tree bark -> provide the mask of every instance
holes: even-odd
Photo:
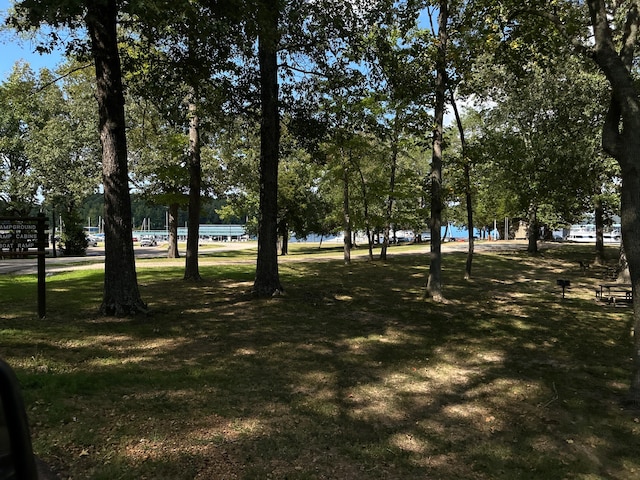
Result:
[[[283,290],[279,277],[277,247],[277,198],[280,131],[278,105],[277,50],[279,38],[278,31],[279,8],[277,0],[262,0],[259,9],[259,32],[258,49],[260,76],[261,106],[261,124],[260,131],[261,141],[260,164],[260,198],[258,236],[258,250],[255,279],[253,289],[254,294],[260,297],[269,297]]]
[[[601,199],[597,196],[594,202],[595,206],[595,218],[596,240],[595,249],[596,257],[595,262],[599,265],[603,265],[606,260],[605,256],[604,241],[604,210]]]
[[[56,212],[55,208],[56,207],[52,208],[52,214],[51,231],[50,235],[51,237],[52,251],[52,255],[55,259],[57,257],[57,253],[56,246],[57,243],[56,238]]]
[[[587,0],[595,41],[593,58],[606,77],[611,87],[612,95],[608,111],[603,128],[602,144],[604,150],[617,160],[621,169],[622,184],[621,193],[621,224],[622,242],[627,259],[634,300],[633,305],[634,342],[632,357],[633,361],[633,369],[629,393],[629,400],[636,405],[640,404],[640,302],[637,297],[640,292],[640,100],[640,91],[631,72],[633,63],[640,25],[640,7],[637,1],[628,6],[626,22],[622,31],[621,51],[616,51],[605,2],[601,0]]]
[[[461,143],[461,154],[463,163],[464,177],[464,184],[466,205],[467,217],[468,239],[468,250],[464,277],[468,281],[471,277],[474,248],[474,233],[473,210],[473,203],[471,184],[471,177],[470,173],[471,169],[470,161],[467,157],[467,148],[466,139],[462,122],[453,92],[451,95],[451,102],[455,117]]]
[[[148,311],[147,307],[141,299],[138,288],[132,237],[131,201],[129,187],[125,125],[124,100],[116,29],[118,12],[115,0],[101,2],[87,2],[86,23],[90,39],[96,74],[96,96],[99,114],[99,128],[102,150],[104,200],[105,268],[103,299],[100,312],[105,315],[115,315],[119,316]]]
[[[282,257],[288,255],[289,235],[288,224],[283,220],[279,222],[279,235],[281,239],[281,244],[280,253]]]
[[[618,263],[616,274],[616,279],[615,279],[617,283],[625,283],[627,284],[631,282],[628,263],[626,257],[623,244],[621,243],[619,248],[619,252]]]
[[[373,238],[371,230],[369,214],[368,194],[368,190],[366,181],[363,172],[358,163],[352,161],[359,174],[360,180],[361,189],[363,205],[363,214],[365,225],[365,231],[367,238],[368,243],[368,247],[369,261],[373,262]]]
[[[446,64],[448,9],[448,0],[440,0],[439,4],[438,25],[438,50],[436,64],[435,103],[434,115],[435,125],[433,132],[432,149],[432,161],[430,177],[431,193],[431,216],[430,229],[431,233],[430,252],[430,267],[426,293],[436,301],[443,301],[441,270],[442,261],[441,242],[440,238],[442,219],[442,152],[445,97],[447,79]]]
[[[397,165],[399,136],[399,124],[400,120],[396,111],[393,127],[392,147],[391,156],[391,165],[389,183],[389,193],[387,197],[386,203],[385,220],[383,242],[380,254],[380,260],[385,261],[387,258],[387,251],[390,241],[391,224],[395,199],[395,189]]]
[[[193,281],[197,281],[201,280],[201,276],[199,272],[198,251],[199,247],[199,230],[201,198],[201,165],[199,123],[199,116],[196,101],[196,93],[193,92],[188,104],[189,124],[189,152],[188,157],[189,183],[189,202],[188,211],[187,242],[185,260],[185,267],[184,280]]]
[[[626,140],[630,145],[626,145],[624,159],[621,163],[625,165],[622,169],[622,175],[623,179],[621,197],[621,221],[622,241],[626,255],[632,288],[634,313],[634,348],[633,361],[634,365],[630,393],[631,400],[636,404],[640,404],[640,301],[637,296],[640,292],[640,220],[639,216],[640,208],[640,175],[638,171],[640,164],[640,138]],[[640,135],[640,129],[634,130]]]
[[[168,231],[168,245],[167,258],[179,258],[178,241],[178,237],[177,233],[178,229],[178,216],[179,206],[176,202],[169,205],[168,214],[168,223],[167,227]]]
[[[537,207],[531,206],[529,210],[528,227],[528,245],[527,252],[533,254],[537,254],[538,250],[539,228],[537,216]]]
[[[351,263],[351,259],[352,237],[350,212],[349,191],[349,169],[346,160],[343,169],[343,217],[344,239],[344,264],[347,265]]]

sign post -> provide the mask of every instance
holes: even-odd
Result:
[[[11,258],[37,256],[38,296],[38,314],[40,318],[46,317],[46,293],[45,280],[46,276],[45,265],[46,246],[48,245],[47,236],[48,227],[46,218],[44,214],[40,214],[36,217],[0,217],[0,258],[7,257]]]

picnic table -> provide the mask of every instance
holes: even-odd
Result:
[[[615,304],[619,302],[628,303],[633,303],[633,299],[632,284],[613,283],[611,284],[601,284],[596,290],[596,299],[600,301],[606,302],[609,304]]]

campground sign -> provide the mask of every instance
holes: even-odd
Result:
[[[46,248],[48,244],[47,237],[48,227],[46,217],[42,214],[35,217],[0,217],[0,259],[22,258],[37,257],[38,285],[38,313],[41,319],[46,315],[45,301],[46,290],[45,285],[45,262]]]

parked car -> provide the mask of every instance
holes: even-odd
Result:
[[[98,238],[92,235],[89,235],[87,238],[88,246],[92,247],[96,247],[98,243]]]
[[[156,246],[157,244],[157,240],[156,242],[155,238],[151,238],[147,237],[148,238],[142,238],[140,241],[140,246],[143,247],[147,247]]]

